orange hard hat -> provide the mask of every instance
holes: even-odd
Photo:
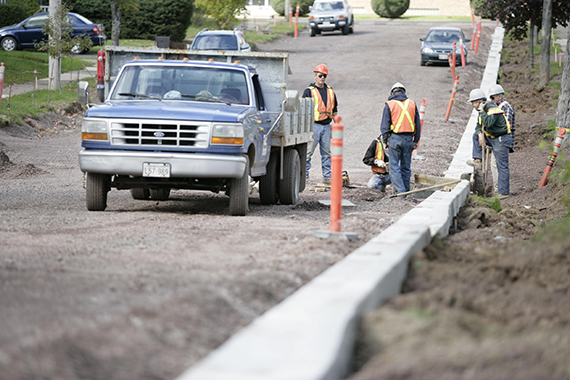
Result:
[[[314,70],[314,72],[318,72],[323,74],[328,75],[328,71],[327,66],[323,64],[319,64]]]

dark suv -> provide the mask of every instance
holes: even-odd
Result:
[[[243,34],[239,29],[230,30],[214,30],[202,29],[195,37],[191,46],[191,49],[198,50],[227,50],[247,52],[251,51],[250,45],[247,43]]]

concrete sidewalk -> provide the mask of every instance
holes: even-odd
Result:
[[[81,70],[61,74],[61,85],[63,86],[72,82],[76,82],[79,80],[91,78],[95,78],[97,69],[96,62],[96,57],[80,57],[82,58],[75,58],[85,62],[85,65],[93,63],[93,66],[88,66]],[[3,99],[8,97],[33,91],[34,89],[39,90],[48,89],[49,82],[49,78],[38,78],[37,83],[33,82],[29,82],[20,84],[13,84],[9,86],[4,86],[2,94]],[[10,68],[6,66],[4,79],[9,75]]]

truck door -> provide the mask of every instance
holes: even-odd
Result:
[[[277,117],[277,115],[268,111],[264,99],[262,90],[259,82],[258,75],[254,75],[252,79],[254,90],[254,94],[259,120],[261,121],[260,136],[260,140],[257,146],[256,156],[261,158],[262,163],[264,167],[269,159],[270,148],[269,147],[269,137],[268,135],[273,124]]]

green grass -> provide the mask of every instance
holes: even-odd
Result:
[[[51,90],[40,90],[12,96],[11,98],[3,98],[0,107],[0,115],[4,115],[8,123],[23,124],[24,117],[31,117],[36,118],[39,114],[55,110],[58,105],[70,103],[77,100],[77,83],[75,82],[70,85],[66,84],[62,86],[62,92]],[[91,77],[88,81],[92,90],[96,88],[96,79]]]
[[[488,204],[492,207],[494,211],[499,212],[502,210],[501,203],[500,205],[500,201],[497,196],[489,198],[476,195],[471,195],[473,198],[477,200]]]
[[[31,50],[16,51],[8,52],[0,50],[0,62],[3,62],[5,67],[4,83],[4,87],[14,84],[34,81],[36,77],[41,78],[48,77],[49,56],[44,53]],[[72,58],[65,56],[62,59],[62,72],[68,72],[82,69],[85,66],[89,66],[94,65],[90,62],[83,62],[80,57],[76,56],[73,59],[73,67],[71,67]]]

